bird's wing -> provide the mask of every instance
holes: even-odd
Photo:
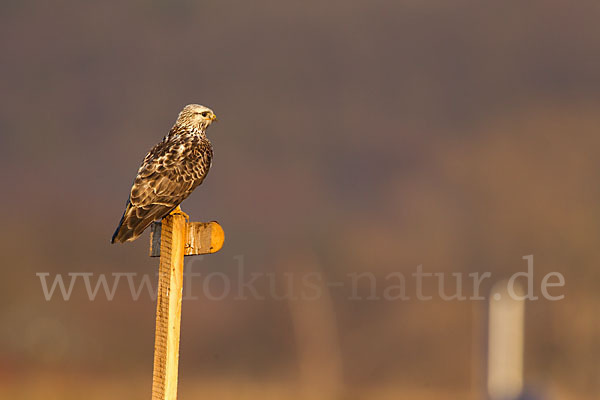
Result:
[[[153,221],[161,219],[178,206],[202,181],[208,172],[212,155],[209,142],[207,147],[202,145],[197,138],[181,138],[171,141],[165,140],[154,147],[145,158],[140,168],[132,186],[128,203],[120,224],[113,236],[112,243],[133,240],[139,236]]]

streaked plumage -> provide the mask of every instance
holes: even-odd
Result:
[[[144,159],[132,186],[123,216],[112,238],[111,243],[135,240],[153,221],[161,219],[175,209],[204,180],[210,168],[213,154],[212,145],[206,137],[206,129],[216,117],[212,110],[200,105],[192,104],[186,106],[180,113],[174,125],[161,142],[154,146]]]

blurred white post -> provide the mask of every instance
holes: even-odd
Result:
[[[503,281],[495,284],[492,289],[489,301],[488,376],[487,381],[488,393],[491,400],[513,400],[519,397],[523,389],[523,364],[524,342],[524,300],[511,298],[507,289],[508,281]],[[515,292],[521,296],[523,292],[521,286],[515,285]]]
[[[310,276],[317,277],[321,276],[321,269],[311,254],[299,254],[293,257],[293,261],[289,264],[295,272],[293,283],[290,288],[297,297],[288,299],[288,304],[296,342],[300,377],[299,378],[300,388],[298,397],[313,400],[328,400],[341,398],[341,391],[343,378],[342,367],[342,359],[340,350],[334,305],[328,287],[321,279],[315,280],[314,292],[304,293],[306,283],[305,279]]]

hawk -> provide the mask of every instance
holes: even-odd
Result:
[[[206,130],[216,118],[212,110],[202,105],[191,104],[184,107],[170,131],[145,157],[132,186],[125,210],[117,228],[112,237],[111,243],[131,241],[139,237],[142,233],[153,221],[161,219],[178,207],[180,203],[190,195],[194,189],[202,183],[209,171],[213,155],[212,145],[206,136]]]

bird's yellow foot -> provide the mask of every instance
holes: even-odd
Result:
[[[179,205],[172,211],[171,211],[170,215],[183,215],[188,221],[189,219],[189,215],[182,211]]]

